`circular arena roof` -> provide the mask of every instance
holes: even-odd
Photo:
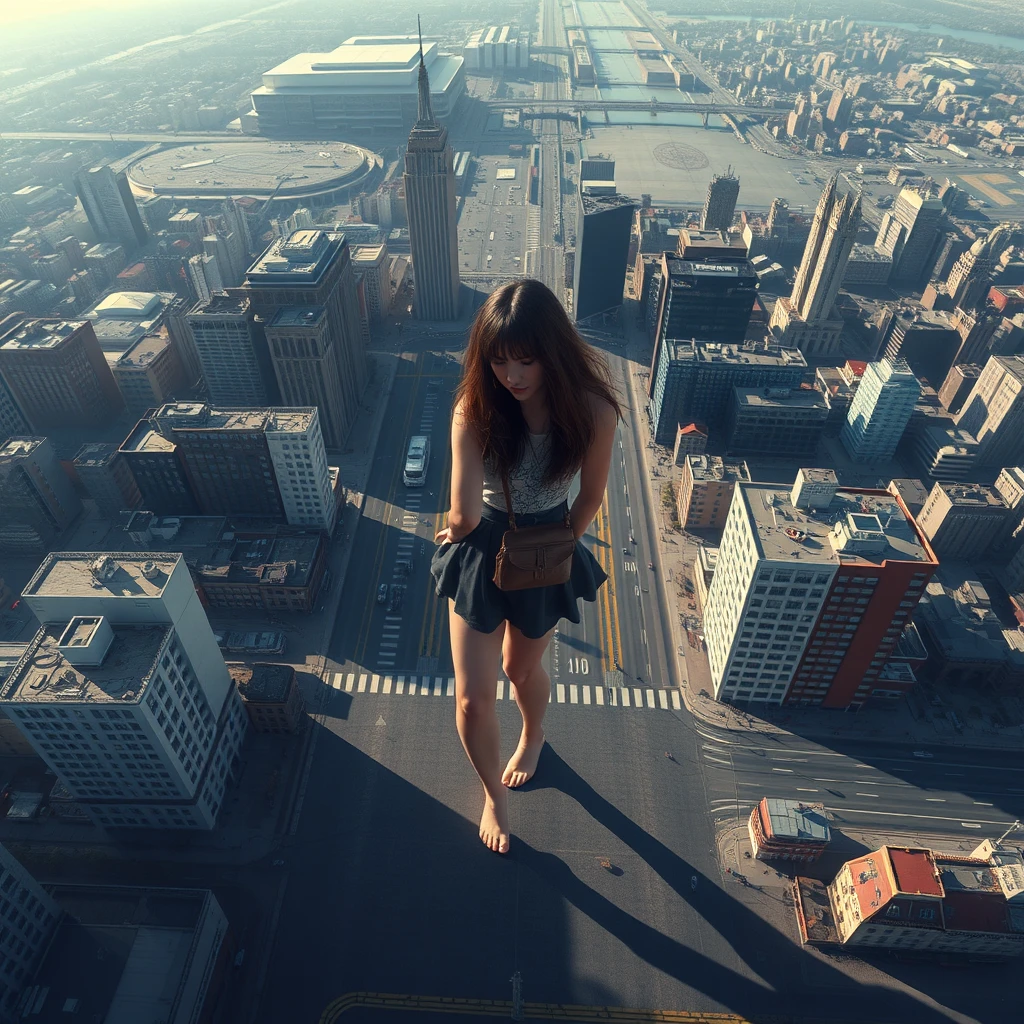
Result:
[[[240,142],[213,142],[173,147],[148,154],[132,165],[127,173],[134,193],[141,196],[165,195],[180,199],[214,199],[229,196],[269,197],[274,192],[280,198],[302,198],[320,196],[356,184],[383,162],[377,154],[349,143],[335,142],[307,143],[267,140]]]

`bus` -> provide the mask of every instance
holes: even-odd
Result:
[[[430,439],[426,436],[413,436],[410,440],[403,473],[403,482],[408,487],[421,487],[425,484],[430,452]]]

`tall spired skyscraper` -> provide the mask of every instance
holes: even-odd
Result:
[[[423,320],[453,320],[458,314],[459,283],[456,192],[453,153],[447,139],[447,129],[436,121],[432,112],[428,77],[423,58],[422,37],[420,32],[420,59],[418,77],[418,117],[410,133],[405,158],[404,178],[414,280],[414,310],[417,318]]]
[[[996,260],[1009,243],[1013,232],[1009,223],[1002,223],[993,228],[984,239],[979,238],[968,251],[961,255],[948,276],[946,287],[954,305],[966,310],[973,309],[983,303],[991,284],[990,275]]]
[[[826,185],[818,203],[791,297],[777,302],[771,321],[773,332],[785,346],[799,348],[807,355],[827,354],[837,350],[843,326],[842,321],[830,319],[861,219],[861,198],[859,193],[837,194],[837,176],[833,176]]]

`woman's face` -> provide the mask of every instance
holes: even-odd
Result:
[[[543,386],[543,368],[538,360],[530,358],[517,359],[507,358],[499,358],[490,360],[491,368],[497,379],[517,400],[523,401],[538,394]]]

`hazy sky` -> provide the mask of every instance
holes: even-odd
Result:
[[[67,15],[120,10],[138,5],[131,0],[30,0],[0,0],[0,27],[52,17],[59,17]]]

